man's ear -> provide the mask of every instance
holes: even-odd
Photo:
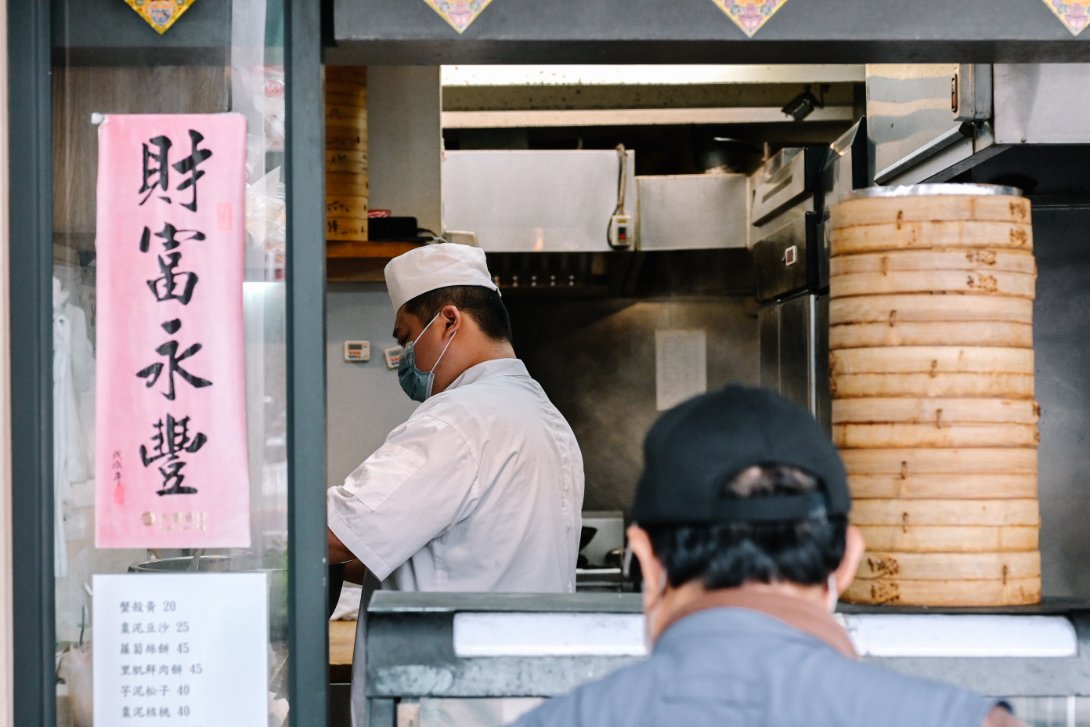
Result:
[[[448,304],[442,307],[439,313],[445,332],[455,332],[460,328],[463,322],[463,314],[456,306]]]
[[[655,555],[647,532],[637,525],[631,525],[627,530],[628,544],[639,563],[643,580],[645,584],[643,592],[643,605],[645,612],[655,605],[662,596],[660,586],[666,579],[666,571],[661,562]]]
[[[846,536],[845,552],[840,564],[834,572],[838,592],[838,596],[843,594],[853,581],[865,551],[865,541],[861,531],[855,525],[848,525]]]

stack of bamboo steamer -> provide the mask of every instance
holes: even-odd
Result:
[[[325,115],[327,240],[362,241],[367,239],[368,202],[369,198],[366,76],[366,67],[327,66],[325,73]]]
[[[1039,511],[1037,499],[1038,408],[1034,399],[1032,312],[1036,278],[1029,204],[1016,190],[978,185],[927,185],[916,187],[864,190],[833,208],[830,223],[830,360],[833,436],[843,456],[854,501],[851,518],[867,540],[867,553],[845,600],[858,603],[933,606],[995,606],[1037,603],[1040,599]]]

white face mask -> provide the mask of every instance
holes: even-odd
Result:
[[[835,574],[830,573],[827,582],[828,594],[827,592],[826,608],[831,613],[835,612],[838,602],[838,595],[837,584]]]

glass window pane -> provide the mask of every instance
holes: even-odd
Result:
[[[119,1],[100,17],[87,17],[83,4],[74,0],[54,0],[53,135],[54,209],[53,258],[55,556],[58,725],[92,725],[92,664],[94,651],[136,648],[117,635],[94,643],[94,575],[129,574],[141,579],[158,574],[253,572],[266,574],[268,633],[253,661],[267,663],[261,707],[270,725],[286,724],[288,707],[287,460],[285,243],[283,10],[278,0],[236,0],[226,3],[147,2],[134,9]],[[161,478],[161,512],[144,513],[149,531],[192,534],[191,538],[128,543],[126,547],[96,547],[96,491],[116,483],[101,481],[104,433],[96,429],[96,415],[117,403],[100,398],[105,348],[138,335],[131,317],[117,317],[117,305],[105,306],[111,320],[100,318],[105,281],[118,274],[107,251],[138,249],[158,266],[158,277],[142,276],[130,297],[134,315],[152,305],[165,312],[161,339],[177,341],[176,349],[149,352],[164,367],[133,371],[125,380],[149,396],[163,396],[168,382],[178,387],[178,403],[185,387],[201,388],[201,363],[218,343],[236,353],[244,403],[236,421],[181,425],[189,413],[165,409],[163,418],[131,426],[148,428],[145,444],[119,454],[129,468]],[[96,240],[105,197],[99,176],[101,119],[130,114],[219,114],[234,113],[246,118],[246,133],[211,152],[244,161],[237,183],[203,177],[202,142],[192,136],[157,142],[159,122],[151,119],[134,142],[143,146],[143,178],[106,181],[146,192],[145,204],[196,205],[200,195],[214,205],[220,193],[246,200],[237,225],[224,205],[212,209],[213,230],[147,228],[144,236]],[[248,472],[250,506],[238,516],[250,543],[247,547],[214,547],[200,537],[216,514],[184,506],[189,491],[232,484],[197,475],[199,457],[206,456],[203,469],[227,468],[226,456],[203,431],[238,432],[241,481]],[[238,339],[187,318],[190,303],[216,288],[242,313]],[[224,257],[240,253],[242,278],[217,278],[226,264],[195,273],[186,267],[189,246],[220,242]],[[197,724],[197,702],[185,707],[173,692],[167,702],[148,696],[147,709],[175,709],[165,724]],[[159,668],[171,662],[147,658],[147,665]],[[125,421],[116,410],[106,421]]]

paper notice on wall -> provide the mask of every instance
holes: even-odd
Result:
[[[93,707],[95,725],[160,724],[178,727],[264,727],[268,726],[268,585],[265,573],[95,575],[93,579]]]
[[[706,335],[704,330],[657,330],[655,334],[656,352],[656,394],[657,410],[662,411],[668,409],[685,400],[707,391]]]

